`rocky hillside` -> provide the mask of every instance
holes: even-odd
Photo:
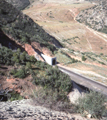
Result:
[[[43,46],[45,46],[52,51],[56,50],[55,49],[55,45],[59,47],[61,47],[60,43],[53,37],[46,33],[42,28],[42,27],[37,24],[30,18],[19,11],[14,7],[10,4],[5,1],[6,0],[1,0],[0,3],[0,26],[3,32],[10,37],[16,42],[22,44],[28,43],[31,44],[31,42],[37,42]]]
[[[29,0],[5,0],[9,3],[10,3],[18,9],[21,10],[25,8],[29,5],[30,5],[30,4]]]
[[[85,120],[87,119],[80,117],[82,116],[77,115],[73,115],[62,112],[55,111],[48,109],[45,108],[40,106],[36,106],[30,103],[32,103],[32,100],[28,100],[30,99],[26,100],[17,101],[9,102],[4,102],[0,103],[0,114],[1,112],[0,117],[2,119],[10,119],[8,120],[12,119],[19,120],[19,119],[22,120],[20,119],[29,120],[35,120],[33,119],[38,120]],[[26,105],[27,103],[27,107]]]
[[[107,34],[107,1],[105,0],[103,0],[99,2],[97,6],[96,4],[94,7],[81,11],[79,15],[78,15],[76,19],[78,19],[76,20],[82,23],[84,23],[94,29],[102,32]]]

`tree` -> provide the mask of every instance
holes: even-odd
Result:
[[[27,74],[25,70],[25,67],[23,67],[17,71],[14,75],[14,77],[23,78],[25,78]]]
[[[82,61],[85,61],[86,60],[85,56],[82,56]]]
[[[17,52],[13,54],[12,61],[15,63],[19,63],[19,55],[17,53]]]
[[[36,62],[37,61],[34,56],[30,56],[30,61],[32,62]]]
[[[20,55],[21,51],[21,49],[19,47],[17,50],[17,54]]]
[[[31,63],[32,62],[27,62],[26,65],[27,69],[31,69],[32,68]]]
[[[20,53],[20,58],[21,62],[25,62],[26,58],[26,52],[24,51],[21,55]]]

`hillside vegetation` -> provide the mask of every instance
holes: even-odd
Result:
[[[16,42],[21,43],[21,44],[34,42],[34,41],[39,43],[44,46],[46,46],[52,51],[56,48],[52,45],[56,44],[60,46],[61,46],[59,42],[53,37],[48,34],[37,24],[33,22],[33,20],[26,15],[25,15],[19,11],[14,7],[10,4],[3,0],[0,3],[0,26],[3,32],[7,34],[7,35],[12,37]],[[48,43],[50,42],[51,44]]]
[[[90,27],[94,29],[102,32],[107,34],[107,1],[105,0],[101,0],[103,1],[98,2],[98,5],[95,5],[95,6],[85,10],[81,11],[77,17],[76,20],[82,23],[84,23]]]
[[[50,108],[56,110],[64,111],[72,113],[77,112],[84,114],[86,112],[91,113],[92,117],[96,117],[100,118],[105,115],[106,107],[105,101],[105,97],[96,93],[90,95],[90,94],[78,102],[79,104],[75,106],[69,102],[67,95],[72,91],[72,82],[70,77],[59,70],[58,67],[53,67],[49,65],[44,62],[38,61],[32,56],[30,56],[24,51],[24,47],[22,47],[25,43],[32,44],[36,41],[35,43],[39,46],[39,42],[42,47],[46,47],[53,51],[55,50],[55,45],[58,45],[58,47],[61,47],[60,43],[53,37],[47,33],[37,24],[32,21],[28,16],[24,15],[14,7],[5,1],[1,0],[0,3],[0,44],[0,97],[0,101],[4,99],[7,95],[10,101],[23,99],[24,98],[28,99],[29,98],[33,99],[34,103],[34,107],[39,105]],[[35,108],[33,109],[27,102],[24,106],[22,101],[20,101],[21,105],[17,104],[20,102],[5,102],[0,104],[0,115],[1,119],[8,118],[34,119],[36,118],[41,119],[69,119],[77,119],[75,118],[71,118],[72,115],[70,116],[55,114],[53,111],[49,112],[42,111],[37,108],[37,111]],[[79,60],[71,57],[71,54],[75,54],[75,51],[68,48],[70,51],[64,51],[64,49],[59,49],[59,51],[55,51],[54,54],[59,55],[59,60],[65,60],[66,64],[71,64],[75,63],[78,65]],[[77,35],[71,38],[61,40],[64,42],[66,41],[68,45],[72,41],[74,44],[81,40]],[[85,53],[79,53],[83,55],[82,57],[82,61],[86,61],[90,53],[87,53],[87,58]],[[66,16],[64,18],[69,15],[72,9],[65,11]],[[72,18],[73,24],[74,24],[73,14],[70,19],[68,16],[69,22]],[[49,18],[53,19],[51,11]],[[61,24],[63,24],[63,21],[57,21]],[[60,56],[63,57],[64,58],[60,58]],[[52,26],[53,28],[53,23]]]
[[[11,88],[13,93],[14,92],[13,96],[11,96],[11,100],[16,100],[15,96],[17,96],[16,92],[20,93],[24,98],[26,93],[28,97],[35,96],[37,96],[30,93],[32,93],[31,88],[34,92],[36,91],[36,93],[34,94],[43,94],[39,96],[42,98],[37,97],[39,98],[35,99],[39,102],[45,101],[46,105],[55,106],[59,101],[64,102],[68,101],[67,96],[67,94],[71,91],[72,87],[72,83],[70,78],[66,75],[59,71],[57,67],[54,68],[51,66],[36,60],[33,56],[29,56],[22,48],[22,52],[19,48],[18,50],[20,44],[20,47],[26,43],[31,44],[31,42],[35,41],[48,48],[53,51],[55,48],[54,43],[58,43],[60,45],[58,41],[54,38],[48,34],[37,24],[33,22],[33,20],[28,17],[29,16],[24,15],[14,7],[10,4],[3,0],[2,0],[0,4],[0,13],[1,17],[0,18],[0,44],[1,42],[0,49],[0,84],[3,85],[3,89],[10,90]],[[14,50],[11,50],[11,44],[15,45],[15,46]],[[17,83],[15,88],[14,85],[16,81],[20,81]],[[6,48],[8,47],[7,43],[9,43],[10,47]],[[35,88],[37,87],[39,91],[38,92]],[[14,44],[10,41],[14,41],[15,43]],[[11,81],[8,83],[9,79]],[[41,89],[43,91],[40,93]],[[20,84],[21,82],[21,86],[20,88]],[[30,87],[28,87],[29,85],[30,83]],[[2,46],[5,45],[6,47]],[[24,87],[25,85],[26,89]],[[0,99],[1,101],[1,96]]]
[[[17,89],[20,89],[20,91],[24,90],[24,95],[23,92],[20,92],[20,93],[24,98],[25,96],[25,92],[29,98],[34,97],[34,98],[37,97],[36,100],[38,104],[40,104],[42,103],[49,106],[56,106],[56,108],[59,101],[63,102],[67,102],[68,105],[69,103],[69,102],[67,98],[68,93],[70,92],[72,88],[72,84],[71,80],[69,76],[61,72],[57,67],[53,68],[53,67],[45,63],[39,62],[41,61],[36,61],[36,60],[33,56],[29,56],[25,51],[23,52],[22,53],[20,49],[18,49],[14,51],[3,46],[1,46],[0,49],[0,84],[2,85],[8,89],[8,92],[11,88],[14,93],[11,97],[11,100],[14,100],[19,99],[20,96],[16,98],[15,97],[16,95],[17,97]],[[13,78],[19,81],[16,85],[16,87],[9,86],[8,81],[7,82],[7,87],[6,86],[6,77],[9,77],[9,79],[13,79]],[[25,84],[25,85],[27,89],[27,83],[28,81],[31,83],[28,83],[34,87],[32,87],[29,88],[29,92],[28,93],[26,88],[25,90],[23,84],[22,87],[20,87],[19,82],[22,80]],[[34,91],[34,94],[32,94],[31,89]],[[65,104],[65,108],[62,110],[66,109],[67,106]],[[15,84],[13,81],[11,85]],[[1,97],[0,95],[0,99],[1,101]],[[37,88],[39,89],[34,89]],[[26,79],[30,79],[28,80]],[[14,99],[13,97],[14,96]]]

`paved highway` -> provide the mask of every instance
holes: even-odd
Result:
[[[60,70],[65,73],[69,75],[72,81],[76,82],[76,83],[86,87],[92,90],[94,90],[102,93],[107,96],[107,86],[95,81],[85,77],[81,75],[75,73],[62,67],[59,67],[58,65],[59,70]]]

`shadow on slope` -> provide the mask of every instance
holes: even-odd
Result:
[[[20,45],[17,44],[4,34],[2,30],[0,28],[0,42],[2,46],[5,46],[13,50],[18,49],[16,48],[20,48],[23,52],[24,51],[24,47],[23,49]]]

